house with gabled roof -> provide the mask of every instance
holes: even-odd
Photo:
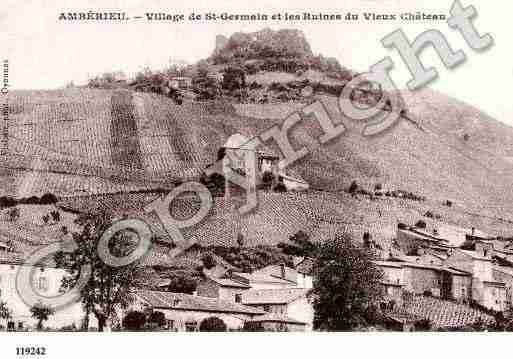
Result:
[[[268,313],[287,317],[300,322],[306,323],[305,330],[312,330],[313,324],[314,311],[311,301],[308,297],[309,289],[301,288],[284,288],[280,289],[269,289],[249,290],[242,293],[242,304],[264,311]]]
[[[155,291],[143,290],[139,290],[134,293],[136,298],[134,302],[130,307],[130,310],[148,311],[146,310],[157,311],[164,313],[166,320],[166,326],[168,330],[185,331],[198,331],[201,321],[210,317],[216,317],[222,320],[226,324],[227,328],[233,330],[242,329],[245,322],[257,317],[266,314],[263,310],[257,308],[219,299],[179,293]]]

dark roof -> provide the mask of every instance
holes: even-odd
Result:
[[[292,302],[299,298],[306,296],[309,290],[310,289],[298,288],[286,288],[282,289],[272,289],[250,290],[242,293],[242,303],[250,305],[261,304],[287,304]]]
[[[186,294],[180,293],[140,290],[135,293],[140,299],[149,305],[154,308],[163,309],[186,310],[209,312],[213,312],[234,313],[256,315],[257,314],[264,314],[265,312],[257,309],[239,304],[221,300],[214,298],[210,298]]]

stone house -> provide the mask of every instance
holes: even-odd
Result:
[[[312,304],[307,296],[309,289],[299,288],[283,288],[281,289],[271,289],[249,290],[242,293],[242,304],[258,309],[271,314],[284,316],[302,323],[306,323],[305,330],[312,330],[313,326],[313,322],[314,312]]]
[[[209,277],[197,284],[196,293],[199,296],[214,298],[217,298],[221,300],[233,302],[237,303],[241,303],[241,293],[251,288],[250,286],[242,281],[236,281],[232,279],[228,278],[221,278]]]
[[[3,322],[0,322],[0,325],[9,330],[23,330],[36,328],[37,323],[37,319],[33,318],[30,311],[32,304],[22,297],[18,290],[17,277],[21,269],[27,269],[27,265],[21,257],[13,253],[5,252],[0,252],[0,300],[6,302],[7,306],[11,312],[11,318]],[[45,298],[57,296],[61,285],[62,279],[66,274],[65,270],[57,268],[49,262],[36,266],[30,265],[32,283],[28,284],[33,289],[36,294]],[[56,310],[54,314],[50,316],[48,320],[43,323],[44,327],[56,330],[66,326],[74,326],[81,329],[85,318],[85,313],[80,302],[75,302],[61,309]],[[90,326],[94,326],[95,318],[91,316]]]
[[[216,317],[222,320],[226,325],[229,330],[239,330],[243,328],[245,322],[266,313],[258,308],[246,306],[229,301],[180,293],[140,290],[135,293],[136,299],[134,303],[130,306],[130,310],[149,311],[147,310],[164,312],[166,320],[166,327],[168,330],[181,331],[198,331],[200,323],[205,319],[211,317]]]
[[[468,272],[472,274],[472,292],[471,297],[473,301],[487,308],[500,311],[504,310],[507,304],[506,295],[506,287],[504,282],[496,281],[493,276],[493,263],[491,253],[487,251],[479,252],[459,249],[455,249],[447,259],[446,263],[454,268]]]

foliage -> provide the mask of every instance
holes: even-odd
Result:
[[[222,88],[231,91],[240,90],[246,86],[246,79],[245,72],[241,68],[235,67],[227,67],[224,72],[223,80],[222,84]]]
[[[30,310],[32,317],[38,320],[37,329],[42,331],[43,327],[43,322],[49,319],[49,317],[55,313],[54,309],[49,306],[44,304],[40,302],[37,302]]]
[[[378,321],[378,303],[381,298],[380,281],[383,274],[372,262],[372,254],[367,250],[355,246],[350,236],[344,234],[337,236],[334,240],[325,242],[320,246],[315,259],[313,288],[311,293],[315,313],[314,318],[314,327],[319,330],[340,331],[347,331],[362,326],[372,325]]]
[[[227,327],[223,320],[217,317],[208,317],[201,321],[200,325],[199,326],[199,331],[204,332],[223,332],[227,330]]]
[[[55,210],[53,211],[51,211],[50,214],[54,222],[60,222],[61,218],[60,212]]]
[[[129,311],[125,316],[122,321],[122,325],[124,329],[131,331],[135,331],[142,330],[144,327],[146,323],[146,316],[143,312],[137,311]]]
[[[198,284],[202,279],[203,277],[202,273],[196,269],[179,269],[166,272],[161,274],[161,276],[166,278],[170,281],[166,288],[167,291],[178,293],[182,293],[191,294],[195,291]]]
[[[282,182],[280,182],[274,187],[274,191],[280,193],[282,193],[287,192],[287,188],[286,187]]]
[[[282,263],[292,266],[292,260],[290,256],[282,252],[279,248],[272,246],[259,245],[254,247],[237,247],[215,246],[207,247],[207,249],[212,251],[232,265],[245,272],[252,272],[270,265]]]
[[[348,189],[348,193],[352,193],[351,194],[356,192],[358,188],[358,186],[357,182],[353,180],[349,188]]]
[[[153,311],[150,315],[148,319],[148,323],[151,324],[155,325],[157,327],[161,328],[165,326],[166,322],[165,314],[163,312],[157,311]]]
[[[54,204],[58,202],[58,198],[53,194],[51,193],[47,193],[43,195],[40,200],[39,203],[45,205]]]
[[[266,330],[264,328],[261,322],[256,322],[246,321],[243,326],[243,331],[252,332],[262,332]]]
[[[419,220],[415,225],[415,227],[425,229],[427,226],[425,221],[421,220]]]
[[[211,253],[204,253],[202,257],[202,261],[203,265],[206,269],[210,269],[216,266],[217,263],[215,259]]]
[[[14,198],[6,196],[2,196],[1,198],[0,196],[0,208],[6,208],[15,206],[17,203],[17,202]]]
[[[12,317],[12,312],[10,308],[8,307],[7,302],[3,301],[0,300],[0,319],[8,320],[9,319]]]
[[[14,222],[18,220],[20,216],[20,212],[18,208],[17,207],[13,207],[15,208],[10,209],[8,213],[8,217],[9,221]]]
[[[278,247],[282,249],[283,253],[294,256],[311,256],[316,254],[317,247],[310,239],[309,235],[300,229],[299,231],[290,237],[289,238],[289,242],[282,242],[278,244]]]
[[[55,255],[56,266],[66,269],[67,275],[62,279],[61,290],[65,291],[74,287],[84,269],[89,268],[91,273],[85,285],[81,290],[81,300],[86,311],[93,313],[98,321],[98,327],[101,332],[113,317],[117,305],[125,306],[130,300],[130,289],[140,284],[143,279],[144,270],[138,264],[138,260],[124,266],[111,266],[105,263],[99,255],[98,246],[102,235],[112,223],[112,218],[108,215],[104,213],[95,215],[81,215],[76,222],[83,228],[81,232],[72,234],[77,247],[71,252],[60,252]],[[122,230],[113,235],[109,242],[109,249],[112,256],[121,257],[130,254],[137,245],[139,239],[134,232],[127,230]]]
[[[244,245],[244,237],[242,233],[238,233],[237,236],[237,243],[239,247],[243,247]]]

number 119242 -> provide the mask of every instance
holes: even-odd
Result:
[[[44,347],[17,347],[16,350],[16,355],[19,356],[42,356],[46,355],[46,348]]]

